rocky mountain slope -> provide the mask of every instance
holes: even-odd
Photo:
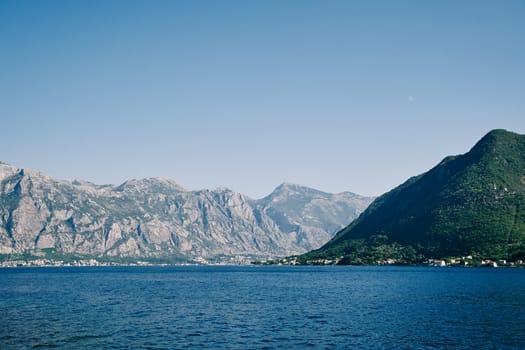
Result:
[[[502,130],[494,130],[487,134],[467,154],[448,157],[428,172],[410,179],[398,187],[376,199],[360,217],[338,233],[335,237],[320,249],[303,256],[300,260],[343,257],[341,263],[371,263],[390,258],[399,262],[418,262],[425,258],[457,257],[472,255],[479,258],[504,259],[510,260],[525,259],[525,136]]]
[[[175,260],[219,260],[238,255],[261,258],[301,253],[317,248],[330,239],[336,231],[350,222],[370,203],[372,199],[347,192],[338,194],[329,194],[296,185],[283,184],[267,197],[257,201],[227,189],[188,191],[170,179],[158,178],[131,180],[117,186],[100,186],[84,181],[57,180],[42,173],[0,163],[0,254],[52,254],[101,257],[164,258]]]

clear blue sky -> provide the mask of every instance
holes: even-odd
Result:
[[[120,183],[126,179],[159,176],[171,177],[188,189],[227,187],[254,197],[262,197],[283,181],[298,183],[330,192],[349,191],[376,196],[398,185],[411,176],[426,171],[449,154],[464,153],[489,130],[499,127],[525,134],[525,1],[517,1],[311,1],[305,0],[247,1],[39,1],[0,0],[0,161],[40,170],[59,178],[80,178],[99,183]]]

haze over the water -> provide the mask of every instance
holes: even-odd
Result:
[[[282,181],[302,184],[330,192],[351,191],[366,195],[379,195],[416,174],[426,171],[447,155],[465,152],[490,129],[499,128],[525,133],[525,1],[214,1],[4,1],[0,2],[0,161],[40,170],[59,178],[80,178],[99,183],[119,183],[129,178],[167,176],[189,189],[225,187],[256,197],[264,196]]]

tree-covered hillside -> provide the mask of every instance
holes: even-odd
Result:
[[[428,172],[410,179],[398,187],[376,199],[362,215],[321,248],[300,257],[299,262],[322,258],[342,258],[341,263],[374,263],[379,260],[391,258],[404,263],[419,262],[426,258],[437,258],[472,255],[481,258],[504,259],[525,259],[525,136],[502,130],[494,130],[487,134],[467,154],[448,157]]]

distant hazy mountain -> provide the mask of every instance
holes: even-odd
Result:
[[[392,258],[400,262],[415,262],[425,258],[457,257],[471,255],[481,258],[506,259],[510,260],[525,259],[525,136],[501,130],[494,130],[486,135],[467,154],[448,157],[428,172],[410,179],[403,184],[375,200],[364,213],[319,250],[307,254],[300,259],[345,257],[341,263],[373,263],[379,260]]]
[[[42,173],[0,163],[0,254],[36,254],[105,257],[188,259],[220,260],[233,256],[273,257],[300,253],[317,248],[330,239],[334,233],[355,218],[372,200],[351,193],[329,194],[296,185],[283,184],[267,197],[256,201],[227,189],[188,191],[169,178],[153,178],[127,181],[119,186],[100,186],[84,181],[57,180]]]
[[[269,216],[283,232],[294,233],[297,244],[304,249],[309,250],[319,247],[328,241],[336,232],[356,218],[371,203],[371,198],[360,196],[350,192],[346,192],[335,194],[330,194],[306,187],[293,184],[283,183],[274,190],[269,196],[254,202],[257,208]]]

